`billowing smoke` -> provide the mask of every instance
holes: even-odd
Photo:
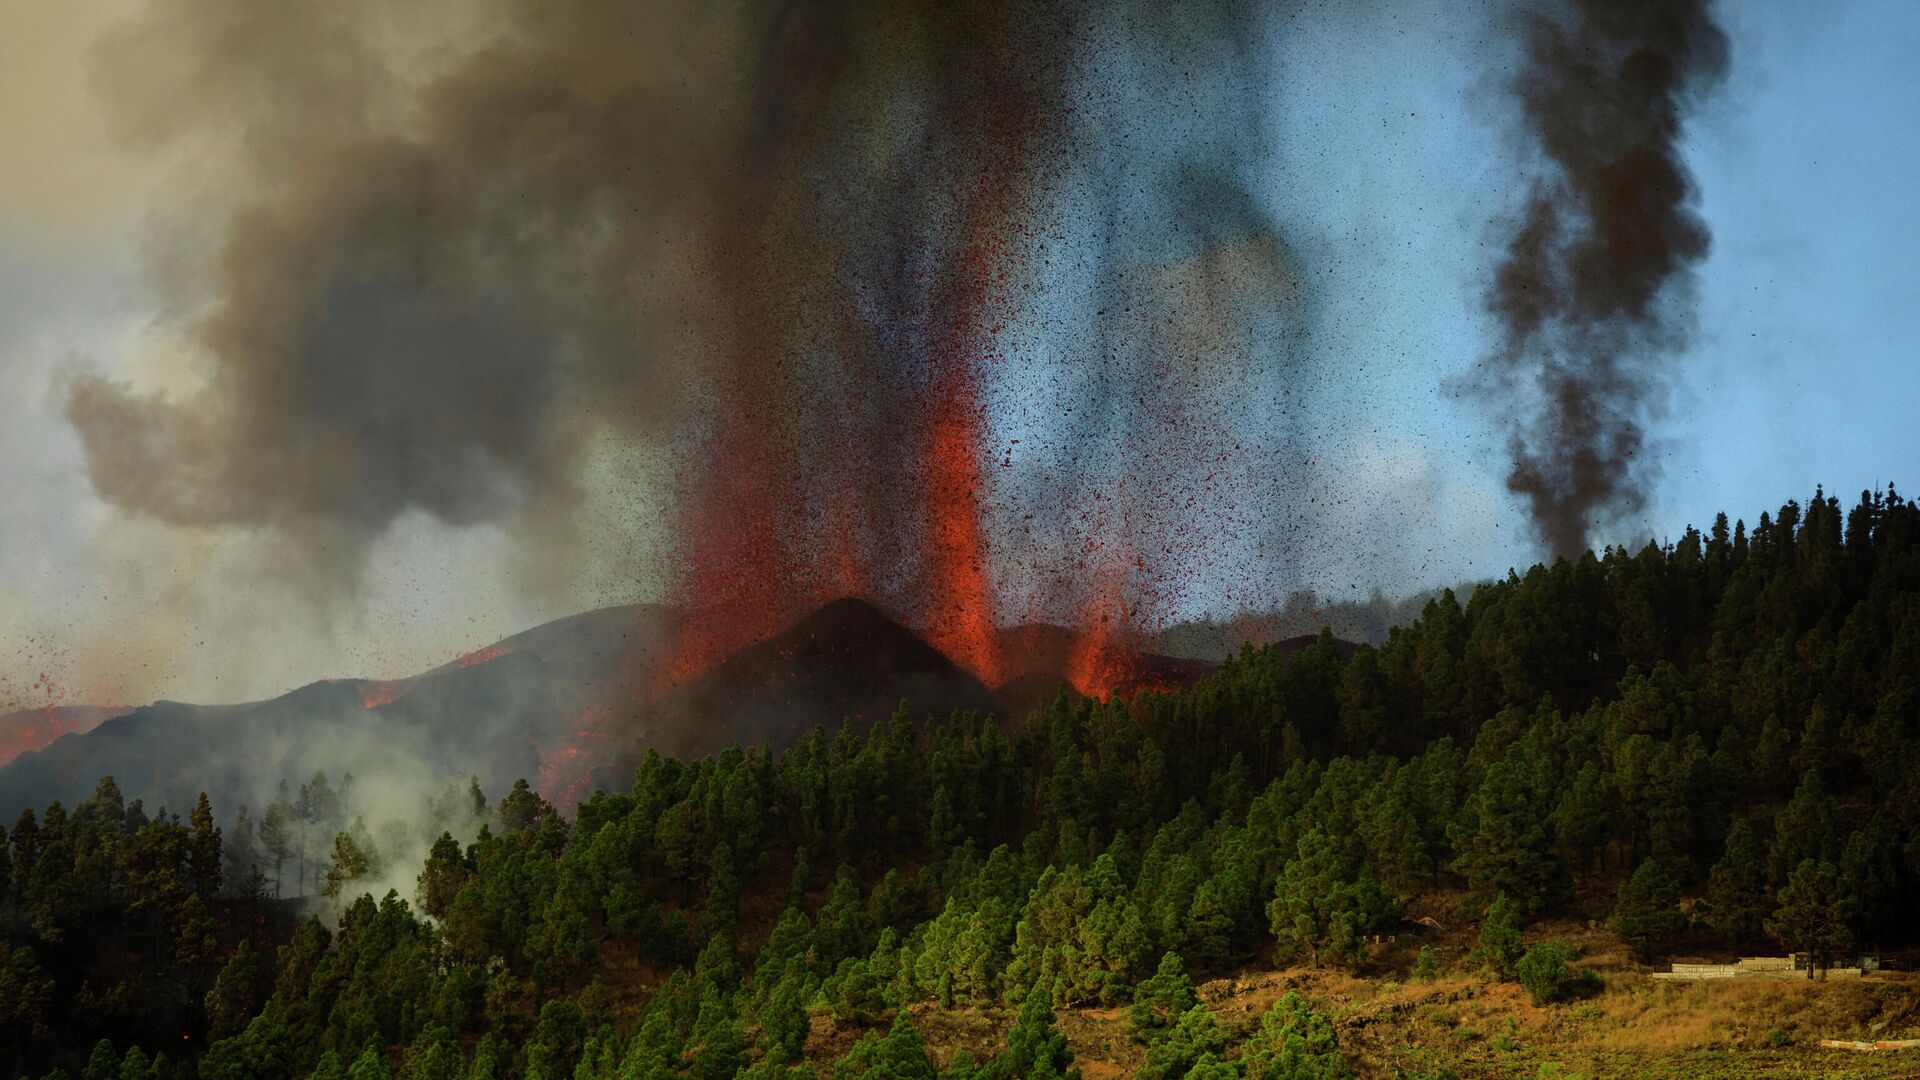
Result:
[[[1274,41],[1313,9],[1281,0],[975,0],[645,0],[508,0],[403,6],[356,0],[284,12],[244,0],[152,0],[102,47],[99,82],[130,137],[208,186],[154,218],[159,319],[193,362],[159,380],[75,379],[65,397],[96,491],[123,512],[188,528],[251,534],[321,595],[351,592],[375,545],[410,515],[508,529],[548,569],[572,567],[589,503],[624,497],[594,457],[608,444],[644,448],[630,518],[668,518],[668,545],[634,553],[686,603],[685,639],[660,662],[672,681],[832,596],[865,595],[991,683],[1007,675],[996,626],[1037,617],[1125,631],[1171,610],[1277,601],[1325,497],[1305,432],[1319,371],[1342,359],[1310,346],[1325,267],[1308,266],[1266,175],[1282,83]],[[1508,331],[1494,366],[1510,395],[1545,403],[1526,415],[1512,486],[1529,497],[1555,550],[1577,547],[1591,514],[1627,506],[1650,359],[1674,347],[1669,288],[1705,247],[1673,146],[1680,106],[1723,62],[1724,44],[1698,9],[1592,3],[1531,23],[1523,110],[1548,164],[1492,300]],[[1316,175],[1288,177],[1286,196],[1310,214]]]
[[[104,49],[103,84],[139,139],[177,152],[240,132],[220,200],[231,216],[162,231],[185,250],[211,231],[214,257],[170,256],[167,319],[204,361],[188,382],[158,392],[96,377],[76,380],[66,398],[97,492],[121,509],[173,524],[265,533],[326,588],[358,573],[370,546],[404,514],[509,526],[563,565],[587,446],[604,435],[675,450],[673,559],[691,615],[673,677],[762,634],[807,605],[849,592],[874,598],[991,682],[998,674],[996,619],[1137,604],[1188,550],[1266,517],[1246,498],[1233,521],[1193,529],[1234,475],[1273,486],[1287,473],[1228,428],[1258,418],[1297,295],[1300,278],[1240,173],[1261,102],[1260,31],[1278,6],[1226,0],[1183,7],[1056,0],[763,2],[507,3],[400,17],[381,5],[344,4],[281,20],[237,0],[157,1]],[[988,398],[1047,363],[1070,402],[1015,454],[994,429]],[[993,503],[1044,506],[1012,528]],[[1067,343],[1041,360],[1041,337]]]
[[[115,506],[173,524],[262,530],[278,535],[293,558],[328,578],[357,573],[370,543],[409,510],[456,524],[516,522],[550,534],[567,520],[583,446],[600,430],[658,432],[683,402],[677,350],[694,329],[687,264],[698,256],[690,198],[716,165],[729,89],[720,11],[704,4],[508,3],[495,10],[464,58],[417,84],[381,50],[400,27],[382,5],[347,4],[273,14],[246,2],[155,3],[103,45],[101,81],[134,137],[180,152],[239,135],[218,199],[238,208],[217,225],[217,254],[197,265],[191,252],[162,262],[160,274],[205,273],[204,287],[172,285],[168,316],[204,360],[191,385],[161,394],[89,377],[71,386],[66,411],[82,436],[95,489]],[[163,225],[162,245],[191,248],[194,228]],[[446,63],[429,47],[409,67]]]
[[[1728,40],[1712,19],[1708,0],[1579,0],[1531,12],[1524,18],[1525,59],[1514,84],[1527,136],[1547,166],[1535,182],[1487,297],[1502,325],[1505,338],[1489,362],[1502,417],[1515,426],[1508,486],[1525,499],[1537,532],[1551,554],[1570,558],[1588,549],[1589,532],[1604,520],[1641,509],[1650,467],[1645,460],[1648,410],[1657,407],[1666,383],[1662,368],[1683,346],[1688,321],[1680,310],[1692,269],[1708,252],[1709,230],[1692,206],[1694,191],[1678,147],[1684,112],[1694,97],[1723,77],[1728,61]]]
[[[1200,337],[1263,333],[1296,286],[1274,226],[1252,204],[1235,169],[1260,138],[1249,101],[1259,96],[1258,33],[1273,5],[1210,2],[1172,13],[1157,6],[1009,1],[977,4],[845,2],[794,9],[777,23],[761,71],[741,252],[727,263],[739,296],[722,359],[722,415],[710,435],[723,474],[694,491],[692,653],[707,656],[762,633],[768,614],[844,593],[867,595],[911,619],[935,643],[991,683],[1003,676],[994,623],[1028,613],[1073,621],[1117,603],[1115,577],[1161,576],[1198,538],[1173,533],[1215,507],[1189,490],[1192,480],[1254,470],[1252,452],[1223,467],[1218,458],[1239,414],[1274,389],[1259,377],[1278,349],[1210,348]],[[1006,384],[1038,382],[1046,374],[1064,391],[1056,411],[1023,437],[997,431],[994,419],[1036,404],[1004,400]],[[1184,79],[1191,97],[1144,124],[1140,115]],[[1184,417],[1209,396],[1235,398],[1234,408]],[[1135,595],[1164,585],[1130,582]],[[1202,328],[1195,312],[1222,317]]]

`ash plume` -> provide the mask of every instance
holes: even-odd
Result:
[[[233,208],[203,252],[199,223],[161,225],[159,274],[205,280],[172,285],[164,322],[193,346],[202,366],[158,392],[85,376],[69,388],[65,411],[81,436],[95,490],[120,509],[180,526],[265,530],[327,580],[356,575],[369,545],[405,512],[420,511],[451,524],[514,523],[550,531],[571,506],[583,445],[599,429],[658,431],[677,406],[676,343],[693,312],[684,298],[689,192],[713,164],[728,89],[724,49],[704,4],[493,4],[468,55],[420,81],[416,68],[445,61],[391,58],[396,27],[382,6],[353,3],[272,16],[248,2],[155,3],[101,45],[100,84],[131,137],[157,151],[200,152],[234,140],[212,199]],[[438,13],[428,32],[458,22],[442,8]]]
[[[1278,41],[1313,15],[1363,35],[1389,29],[1365,4],[1312,8],[1285,0],[880,2],[505,0],[394,6],[355,0],[275,16],[244,0],[150,0],[99,52],[100,82],[127,135],[194,184],[153,218],[158,328],[188,361],[133,379],[77,377],[64,396],[96,492],[117,510],[207,538],[242,534],[327,600],[353,596],[380,541],[423,518],[506,531],[548,576],[573,571],[577,546],[618,546],[587,523],[638,523],[655,531],[617,572],[666,584],[689,616],[665,676],[675,682],[834,596],[863,596],[995,685],[998,625],[1037,620],[1150,628],[1163,613],[1276,602],[1301,567],[1349,545],[1325,520],[1333,488],[1373,482],[1312,447],[1316,384],[1346,360],[1339,330],[1316,339],[1323,284],[1351,234],[1304,230],[1328,173],[1303,163],[1275,179],[1281,140],[1317,146],[1330,126],[1305,95],[1292,128]],[[1532,267],[1559,297],[1531,319],[1515,298],[1501,377],[1571,402],[1527,429],[1527,476],[1573,469],[1542,447],[1577,420],[1615,407],[1639,360],[1597,344],[1659,337],[1663,270],[1638,302],[1607,300],[1608,258],[1585,149],[1552,142],[1538,198],[1544,238],[1510,257],[1501,297]],[[1626,68],[1638,30],[1596,5],[1578,20],[1535,27],[1535,51],[1576,57],[1615,48]],[[1541,131],[1579,77],[1545,66],[1524,101]],[[1596,120],[1567,137],[1640,146]],[[628,474],[599,467],[607,446],[637,448]]]
[[[756,463],[692,493],[694,594],[708,607],[691,630],[708,656],[750,639],[767,612],[850,592],[875,598],[991,683],[999,676],[992,626],[1007,616],[1078,620],[1111,589],[1094,578],[1167,576],[1180,558],[1259,515],[1249,495],[1240,521],[1193,530],[1194,518],[1221,507],[1227,472],[1281,486],[1287,471],[1231,442],[1234,423],[1269,391],[1278,350],[1235,341],[1263,334],[1299,288],[1276,224],[1254,205],[1241,170],[1259,144],[1260,30],[1282,5],[1228,2],[1183,6],[1009,0],[971,5],[854,2],[800,7],[776,23],[764,66],[747,233],[763,246],[733,263],[741,302],[724,365],[726,420],[712,436],[716,460]],[[1047,412],[1042,438],[996,440],[995,422],[1020,411]],[[1006,384],[1049,377],[1064,401],[1007,400]],[[1044,356],[1026,340],[1047,334],[1068,343]],[[1221,314],[1220,327],[1199,327],[1194,310]],[[1177,591],[1157,579],[1143,586],[1157,595]]]
[[[1678,147],[1684,112],[1693,99],[1722,78],[1728,63],[1728,39],[1713,20],[1709,0],[1582,0],[1528,12],[1523,18],[1526,57],[1514,82],[1526,138],[1545,166],[1530,193],[1486,297],[1504,338],[1487,363],[1502,418],[1514,426],[1508,488],[1524,498],[1537,533],[1552,556],[1574,557],[1587,550],[1590,532],[1600,521],[1638,510],[1644,503],[1646,422],[1666,383],[1662,368],[1685,344],[1687,321],[1676,308],[1709,244],[1708,228],[1693,207],[1694,188]]]
[[[1015,574],[1086,578],[1090,559],[1163,569],[1196,545],[1171,518],[1213,503],[1184,474],[1225,474],[1207,403],[1254,401],[1268,354],[1244,345],[1299,286],[1274,223],[1254,205],[1240,159],[1264,95],[1257,29],[1281,6],[1225,0],[1183,8],[1044,0],[623,5],[599,0],[392,9],[354,2],[272,19],[239,0],[156,0],[102,46],[101,83],[132,141],[163,155],[225,147],[209,198],[225,215],[160,224],[163,328],[186,341],[198,365],[154,387],[81,376],[65,395],[96,492],[121,511],[181,527],[266,535],[323,594],[359,575],[373,544],[406,514],[518,530],[547,562],[565,565],[575,511],[592,493],[582,475],[589,447],[602,437],[669,449],[677,550],[661,553],[695,609],[680,667],[698,666],[836,594],[870,596],[988,679],[995,670],[993,627]],[[1008,373],[1037,363],[1018,341],[1023,327],[1109,343],[1075,361],[1067,383],[1078,400],[1045,454],[996,479],[989,400]],[[1042,303],[1047,264],[1089,195],[1105,210],[1103,252],[1078,300]],[[1049,502],[1076,553],[1065,562],[1005,531],[994,500]],[[1087,587],[1067,584],[1067,596],[1020,601],[1072,619]],[[1243,453],[1230,470],[1251,478],[1262,463]],[[1081,459],[1081,441],[1112,448],[1104,460]]]

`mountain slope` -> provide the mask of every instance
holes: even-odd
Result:
[[[627,605],[582,613],[532,628],[419,675],[397,680],[329,679],[266,701],[217,707],[161,702],[128,711],[23,754],[0,770],[0,814],[58,799],[70,804],[90,792],[101,775],[113,775],[127,797],[180,810],[203,789],[223,804],[263,805],[282,779],[297,783],[319,770],[407,784],[476,775],[490,791],[502,790],[518,777],[538,778],[555,790],[579,785],[588,763],[575,761],[583,726],[633,711],[657,656],[670,643],[679,615],[659,605]]]
[[[828,603],[772,637],[736,652],[688,683],[664,687],[658,675],[674,649],[682,617],[674,608],[632,604],[587,612],[534,627],[413,677],[395,680],[327,680],[267,701],[219,707],[160,702],[104,719],[78,710],[57,711],[98,725],[46,741],[0,769],[0,816],[57,799],[70,804],[88,795],[101,775],[113,775],[127,797],[179,809],[204,790],[224,805],[264,805],[282,780],[298,784],[318,771],[405,786],[475,777],[496,794],[524,776],[557,803],[569,807],[596,785],[623,789],[629,768],[650,750],[681,757],[714,752],[731,742],[782,749],[820,725],[834,729],[845,719],[862,730],[904,705],[913,716],[944,715],[956,708],[1019,718],[1083,684],[1116,696],[1188,686],[1214,665],[1114,647],[1088,656],[1082,636],[1069,628],[1035,624],[1002,631],[1009,681],[992,690],[909,630],[863,600],[843,599]]]
[[[862,727],[906,704],[916,715],[960,709],[1000,711],[989,690],[937,650],[867,603],[849,599],[829,603],[773,637],[735,653],[686,685],[661,688],[656,673],[672,649],[681,618],[673,608],[636,604],[588,612],[534,627],[416,676],[395,680],[327,680],[266,701],[224,706],[155,702],[28,752],[0,770],[0,813],[86,797],[102,775],[113,775],[126,797],[179,810],[204,790],[224,805],[264,805],[282,780],[297,783],[320,771],[393,785],[440,784],[472,774],[496,794],[525,776],[556,802],[569,807],[596,783],[624,787],[626,769],[649,749],[679,755],[711,752],[730,742],[783,747],[820,725],[832,727],[847,719]]]
[[[868,603],[847,597],[827,604],[775,636],[733,654],[706,673],[663,697],[645,734],[648,745],[665,753],[708,753],[732,742],[787,746],[819,725],[836,726],[845,718],[862,727],[891,714],[903,703],[915,715],[965,709],[994,712],[997,705],[985,686],[942,653]]]
[[[24,709],[0,714],[0,767],[5,765],[24,753],[41,749],[67,734],[81,734],[91,730],[107,719],[126,714],[130,709],[117,706],[50,706]]]

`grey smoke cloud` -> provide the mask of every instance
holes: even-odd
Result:
[[[1365,5],[992,3],[977,7],[849,2],[800,7],[767,3],[339,4],[280,13],[232,0],[153,0],[100,47],[95,77],[124,141],[192,182],[152,207],[156,328],[188,357],[156,379],[136,368],[70,380],[63,396],[93,489],[119,513],[224,546],[234,537],[318,596],[349,597],[383,544],[429,520],[519,538],[519,581],[574,569],[581,544],[617,547],[662,510],[625,496],[619,454],[638,446],[636,470],[703,484],[702,435],[740,404],[716,391],[732,368],[769,392],[748,408],[767,423],[795,503],[813,509],[831,494],[852,509],[781,519],[781,537],[803,548],[844,525],[894,577],[873,587],[911,596],[923,506],[890,494],[920,481],[909,445],[927,425],[916,409],[937,330],[953,316],[947,265],[968,240],[963,197],[981,175],[1012,177],[1027,204],[1000,229],[1025,261],[1007,266],[1010,323],[1069,345],[1037,362],[1010,349],[984,365],[1036,415],[1074,408],[987,476],[1002,524],[1035,515],[1031,541],[995,535],[999,570],[1037,583],[1016,609],[1063,615],[1046,594],[1086,588],[1087,549],[1120,536],[1166,594],[1243,604],[1341,561],[1341,583],[1376,568],[1369,508],[1420,503],[1396,477],[1431,477],[1421,450],[1387,436],[1351,433],[1395,465],[1332,452],[1316,432],[1318,405],[1365,393],[1347,344],[1370,302],[1331,307],[1315,292],[1398,240],[1318,223],[1322,208],[1361,206],[1389,158],[1355,165],[1375,126],[1327,122],[1367,78],[1383,123],[1409,89],[1380,68],[1313,73],[1324,102],[1290,113],[1293,72],[1273,67],[1274,40],[1313,25],[1360,40],[1394,33],[1396,21]],[[1104,200],[1112,220],[1088,283],[1057,310],[1021,309],[1045,261],[1079,257],[1060,222]],[[1012,147],[1035,155],[1007,168],[975,160]],[[173,587],[221,589],[183,571]],[[1032,121],[1039,135],[1007,136],[1004,125]],[[206,650],[231,649],[226,623]]]
[[[409,510],[455,525],[517,522],[553,541],[564,533],[586,444],[598,430],[653,431],[683,403],[675,356],[690,325],[686,208],[695,176],[709,171],[724,76],[706,64],[697,83],[684,77],[703,51],[699,36],[716,17],[695,5],[517,4],[493,8],[481,46],[418,86],[385,65],[380,37],[394,28],[378,6],[348,5],[270,11],[244,2],[157,3],[102,43],[100,84],[132,141],[160,148],[238,133],[230,216],[219,227],[201,302],[176,306],[171,319],[205,359],[197,386],[147,391],[96,375],[74,379],[66,400],[96,491],[116,507],[174,525],[270,530],[315,569],[352,578],[373,541]],[[197,233],[161,238],[190,246]],[[194,268],[190,255],[165,268]]]
[[[587,448],[602,435],[726,458],[699,440],[732,424],[750,429],[757,456],[680,463],[683,502],[740,473],[759,474],[733,501],[838,500],[838,512],[781,537],[796,563],[814,562],[832,533],[859,532],[870,588],[909,611],[926,602],[922,445],[932,438],[928,386],[960,377],[971,324],[1020,317],[1036,195],[1050,179],[1073,174],[1129,200],[1114,277],[1168,280],[1141,251],[1171,218],[1188,296],[1139,302],[1139,325],[1224,288],[1294,290],[1298,275],[1271,269],[1284,242],[1234,174],[1233,147],[1247,148],[1266,75],[1249,32],[1291,5],[1216,1],[1177,12],[1072,2],[736,4],[505,3],[397,14],[382,5],[352,3],[278,15],[234,0],[154,2],[102,43],[98,82],[129,145],[173,154],[231,140],[216,210],[161,231],[166,323],[199,357],[191,376],[155,389],[92,374],[73,379],[64,399],[94,490],[116,509],[168,525],[268,535],[317,592],[356,581],[375,542],[414,511],[454,526],[505,525],[559,566],[572,558]],[[1176,434],[1142,390],[1172,359],[1135,349],[1099,358],[1079,387],[1089,416],[1167,448],[1142,468],[1191,470],[1203,416]],[[1134,74],[1171,88],[1190,66],[1219,71],[1158,117],[1183,133],[1131,169],[1126,147],[1072,118],[1081,96],[1130,96]],[[1188,400],[1232,395],[1264,356],[1212,364],[1198,349],[1180,362]],[[1132,505],[1135,528],[1161,529],[1167,506]],[[1141,475],[1130,490],[1169,489],[1163,480]],[[1056,319],[1100,327],[1092,309]],[[1069,474],[1054,481],[1070,489],[1100,482]],[[1225,322],[1262,299],[1237,296]],[[789,605],[817,586],[790,582]],[[746,533],[728,519],[709,531]]]

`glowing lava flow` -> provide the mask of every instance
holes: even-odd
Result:
[[[457,668],[466,668],[486,663],[505,655],[512,650],[507,646],[495,644],[463,655],[456,660],[453,666]]]
[[[594,768],[609,759],[606,749],[618,728],[617,718],[612,710],[602,705],[590,704],[585,706],[563,740],[556,745],[539,749],[538,790],[563,813],[570,813],[587,793]]]
[[[363,681],[360,688],[360,700],[362,708],[369,710],[391,703],[396,700],[405,685],[405,681]]]
[[[28,709],[0,717],[0,766],[9,763],[22,754],[43,749],[65,735],[86,733],[106,720],[125,714],[129,710],[122,707],[63,706],[47,705],[37,709]]]
[[[1065,678],[1083,696],[1104,699],[1121,692],[1135,680],[1138,667],[1134,652],[1122,644],[1129,628],[1132,614],[1126,606],[1121,594],[1122,575],[1110,566],[1102,568],[1088,602],[1080,617],[1080,632],[1075,639],[1068,659]]]
[[[941,336],[931,350],[931,400],[927,418],[924,470],[931,525],[930,619],[926,625],[929,641],[989,686],[1001,683],[1003,670],[984,524],[984,479],[981,473],[985,439],[980,390],[988,360],[998,359],[997,341],[1010,316],[1008,290],[1015,255],[1007,233],[1029,208],[1021,196],[1029,182],[1030,142],[1040,136],[1039,123],[1019,92],[1002,87],[1000,93],[986,95],[992,106],[981,122],[976,168],[960,211],[963,240],[941,299]]]
[[[928,458],[928,492],[932,507],[933,603],[934,615],[927,628],[930,642],[989,686],[1000,682],[999,644],[993,621],[994,605],[980,516],[979,427],[978,411],[962,398],[971,398],[956,387],[940,392],[931,421]]]

